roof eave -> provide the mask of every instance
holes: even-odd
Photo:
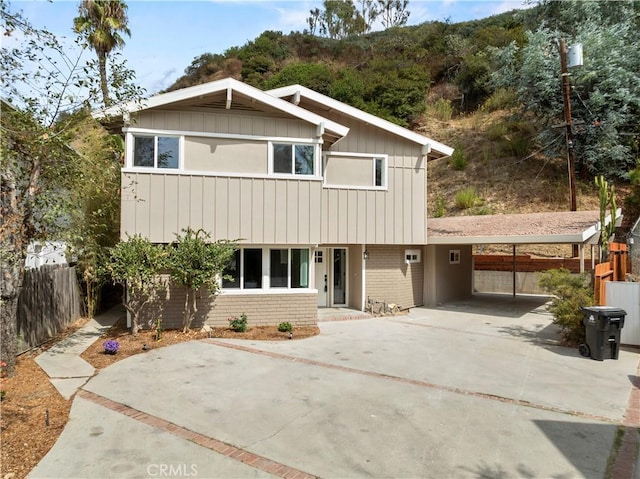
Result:
[[[564,235],[544,235],[492,236],[471,236],[467,237],[453,236],[427,236],[427,244],[442,245],[467,244],[472,244],[476,245],[481,244],[580,244],[587,243],[591,236],[580,234],[568,234]]]
[[[249,96],[271,107],[317,126],[323,125],[323,129],[340,137],[346,136],[350,128],[299,107],[256,88],[231,78],[221,80],[211,82],[157,95],[144,100],[127,103],[92,112],[92,116],[97,119],[102,118],[118,116],[122,117],[126,114],[167,105],[192,98],[230,89]]]

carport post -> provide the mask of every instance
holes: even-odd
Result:
[[[516,246],[514,243],[512,246],[512,271],[513,275],[512,282],[512,292],[514,299],[516,296]]]

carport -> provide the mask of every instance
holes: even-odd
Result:
[[[512,245],[513,263],[513,296],[516,296],[516,250],[518,245],[530,244],[569,244],[578,246],[581,273],[585,271],[585,247],[589,246],[591,250],[591,270],[595,266],[594,251],[600,237],[600,211],[566,211],[564,212],[545,212],[522,214],[511,214],[433,218],[429,218],[427,224],[427,260],[425,264],[425,294],[426,304],[430,306],[453,300],[465,299],[473,295],[473,245]],[[621,220],[621,210],[617,209],[615,221]],[[611,214],[604,219],[607,224],[611,221]]]

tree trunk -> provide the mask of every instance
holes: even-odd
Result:
[[[192,288],[186,288],[185,305],[183,319],[183,333],[188,332],[190,328],[194,317],[197,311],[197,300],[196,291]]]
[[[17,343],[17,305],[22,281],[23,271],[19,264],[13,263],[3,258],[0,268],[1,273],[0,296],[0,360],[6,365],[1,368],[9,376],[14,375],[18,348]]]
[[[106,61],[107,57],[106,54],[98,54],[99,66],[100,80],[100,84],[103,98],[103,102],[106,109],[109,105],[108,84],[107,80]]]

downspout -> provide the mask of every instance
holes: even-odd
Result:
[[[516,296],[516,246],[514,243],[512,246],[512,295],[514,299]]]

